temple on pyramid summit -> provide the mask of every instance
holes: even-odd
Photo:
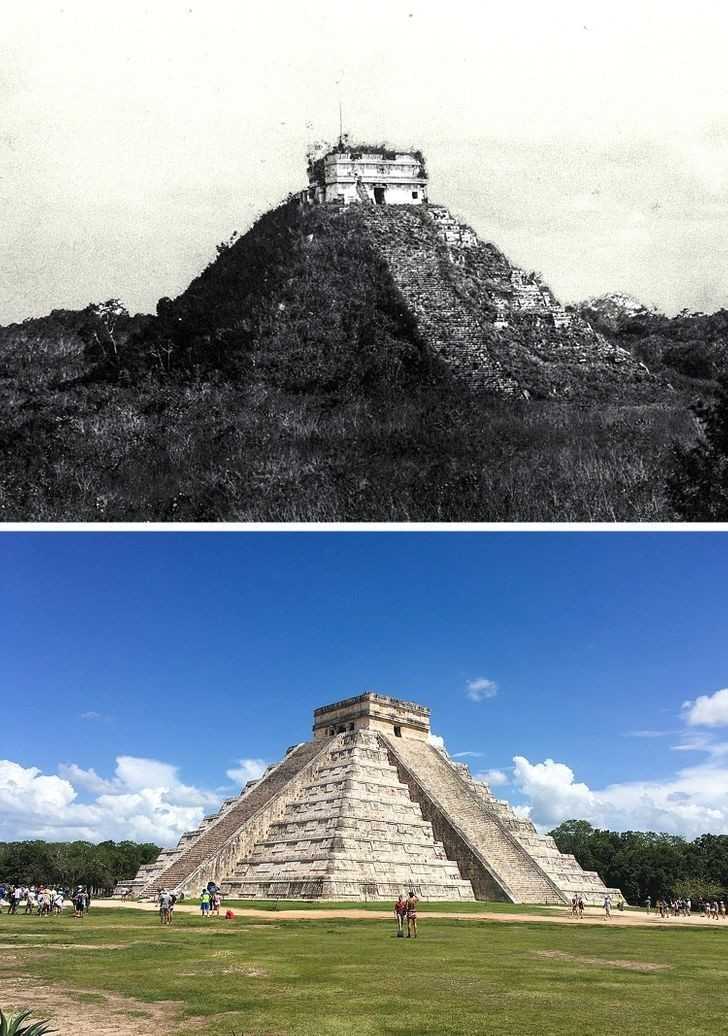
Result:
[[[315,709],[312,740],[293,746],[257,780],[248,782],[239,795],[224,802],[217,814],[205,818],[197,829],[184,834],[175,848],[163,850],[155,862],[141,867],[133,882],[120,882],[116,895],[128,892],[141,899],[155,898],[162,889],[195,896],[211,880],[233,899],[390,900],[412,888],[422,900],[497,900],[518,903],[563,903],[580,893],[586,902],[599,903],[608,892],[619,896],[619,890],[607,889],[597,873],[582,870],[574,856],[560,853],[552,837],[539,834],[530,820],[518,816],[507,802],[494,798],[487,785],[474,779],[467,768],[430,742],[430,709],[421,705],[370,692]]]

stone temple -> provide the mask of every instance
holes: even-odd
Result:
[[[153,898],[163,888],[193,895],[213,879],[228,897],[242,899],[390,900],[412,888],[423,900],[497,900],[518,903],[564,903],[580,892],[586,902],[599,903],[608,891],[597,873],[584,871],[573,856],[560,853],[551,837],[539,834],[531,822],[517,815],[507,802],[495,799],[486,784],[474,779],[467,768],[430,743],[430,709],[372,692],[315,709],[312,740],[290,747],[285,756],[192,831],[185,833],[175,848],[162,850],[155,863],[141,867],[134,881],[119,884],[141,898]]]
[[[400,151],[366,145],[359,148],[349,145],[347,138],[342,136],[337,147],[316,159],[310,158],[308,167],[309,179],[308,191],[303,192],[302,200],[317,204],[337,203],[347,205],[354,203],[370,203],[378,205],[421,205],[427,202],[427,176],[423,154],[418,151]]]

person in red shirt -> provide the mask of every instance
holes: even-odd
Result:
[[[394,911],[397,922],[397,935],[400,937],[404,935],[404,922],[407,912],[407,906],[403,895],[400,895],[394,906]]]

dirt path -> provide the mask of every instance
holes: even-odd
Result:
[[[180,1032],[179,1010],[182,1005],[176,1002],[147,1003],[112,993],[65,989],[34,978],[0,975],[0,1002],[6,1012],[33,1009],[29,1022],[48,1019],[59,1036],[148,1036],[153,1033],[157,1036],[172,1036]]]
[[[655,913],[614,912],[608,921],[600,908],[586,908],[583,921],[573,917],[565,907],[564,911],[555,908],[553,915],[520,913],[505,913],[484,911],[476,913],[446,912],[421,912],[419,920],[423,923],[440,918],[468,921],[480,921],[484,920],[510,923],[585,924],[606,926],[651,927],[655,926],[682,927],[706,926],[720,928],[728,931],[728,922],[711,921],[698,916],[662,919]],[[392,913],[387,910],[364,910],[355,908],[331,909],[292,909],[271,911],[233,906],[236,917],[247,917],[270,922],[285,920],[350,919],[355,920],[392,920]],[[94,908],[111,907],[157,911],[154,903],[123,903],[118,900],[94,900]],[[175,907],[176,912],[199,914],[199,907],[182,903]]]

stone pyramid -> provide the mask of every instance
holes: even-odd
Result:
[[[314,711],[314,739],[292,747],[281,762],[269,768],[258,781],[249,782],[238,797],[226,800],[217,814],[204,819],[199,828],[183,835],[176,848],[164,850],[153,864],[141,868],[134,881],[119,883],[118,895],[127,890],[142,898],[153,898],[163,887],[194,895],[212,879],[232,898],[259,899],[389,900],[411,888],[424,900],[493,900],[555,904],[568,902],[574,893],[581,893],[588,902],[600,902],[608,890],[595,872],[584,872],[573,856],[560,853],[551,837],[540,835],[530,821],[517,815],[507,802],[497,800],[486,786],[429,741],[429,708],[370,692]]]
[[[327,757],[297,798],[288,804],[282,818],[273,824],[250,856],[240,862],[225,883],[225,891],[234,898],[300,897],[332,899],[393,898],[415,885],[425,899],[474,899],[471,883],[461,877],[457,864],[447,859],[443,846],[434,839],[431,824],[423,819],[420,806],[410,798],[408,787],[399,780],[396,767],[389,762],[387,751],[376,733],[362,730],[335,736]]]

